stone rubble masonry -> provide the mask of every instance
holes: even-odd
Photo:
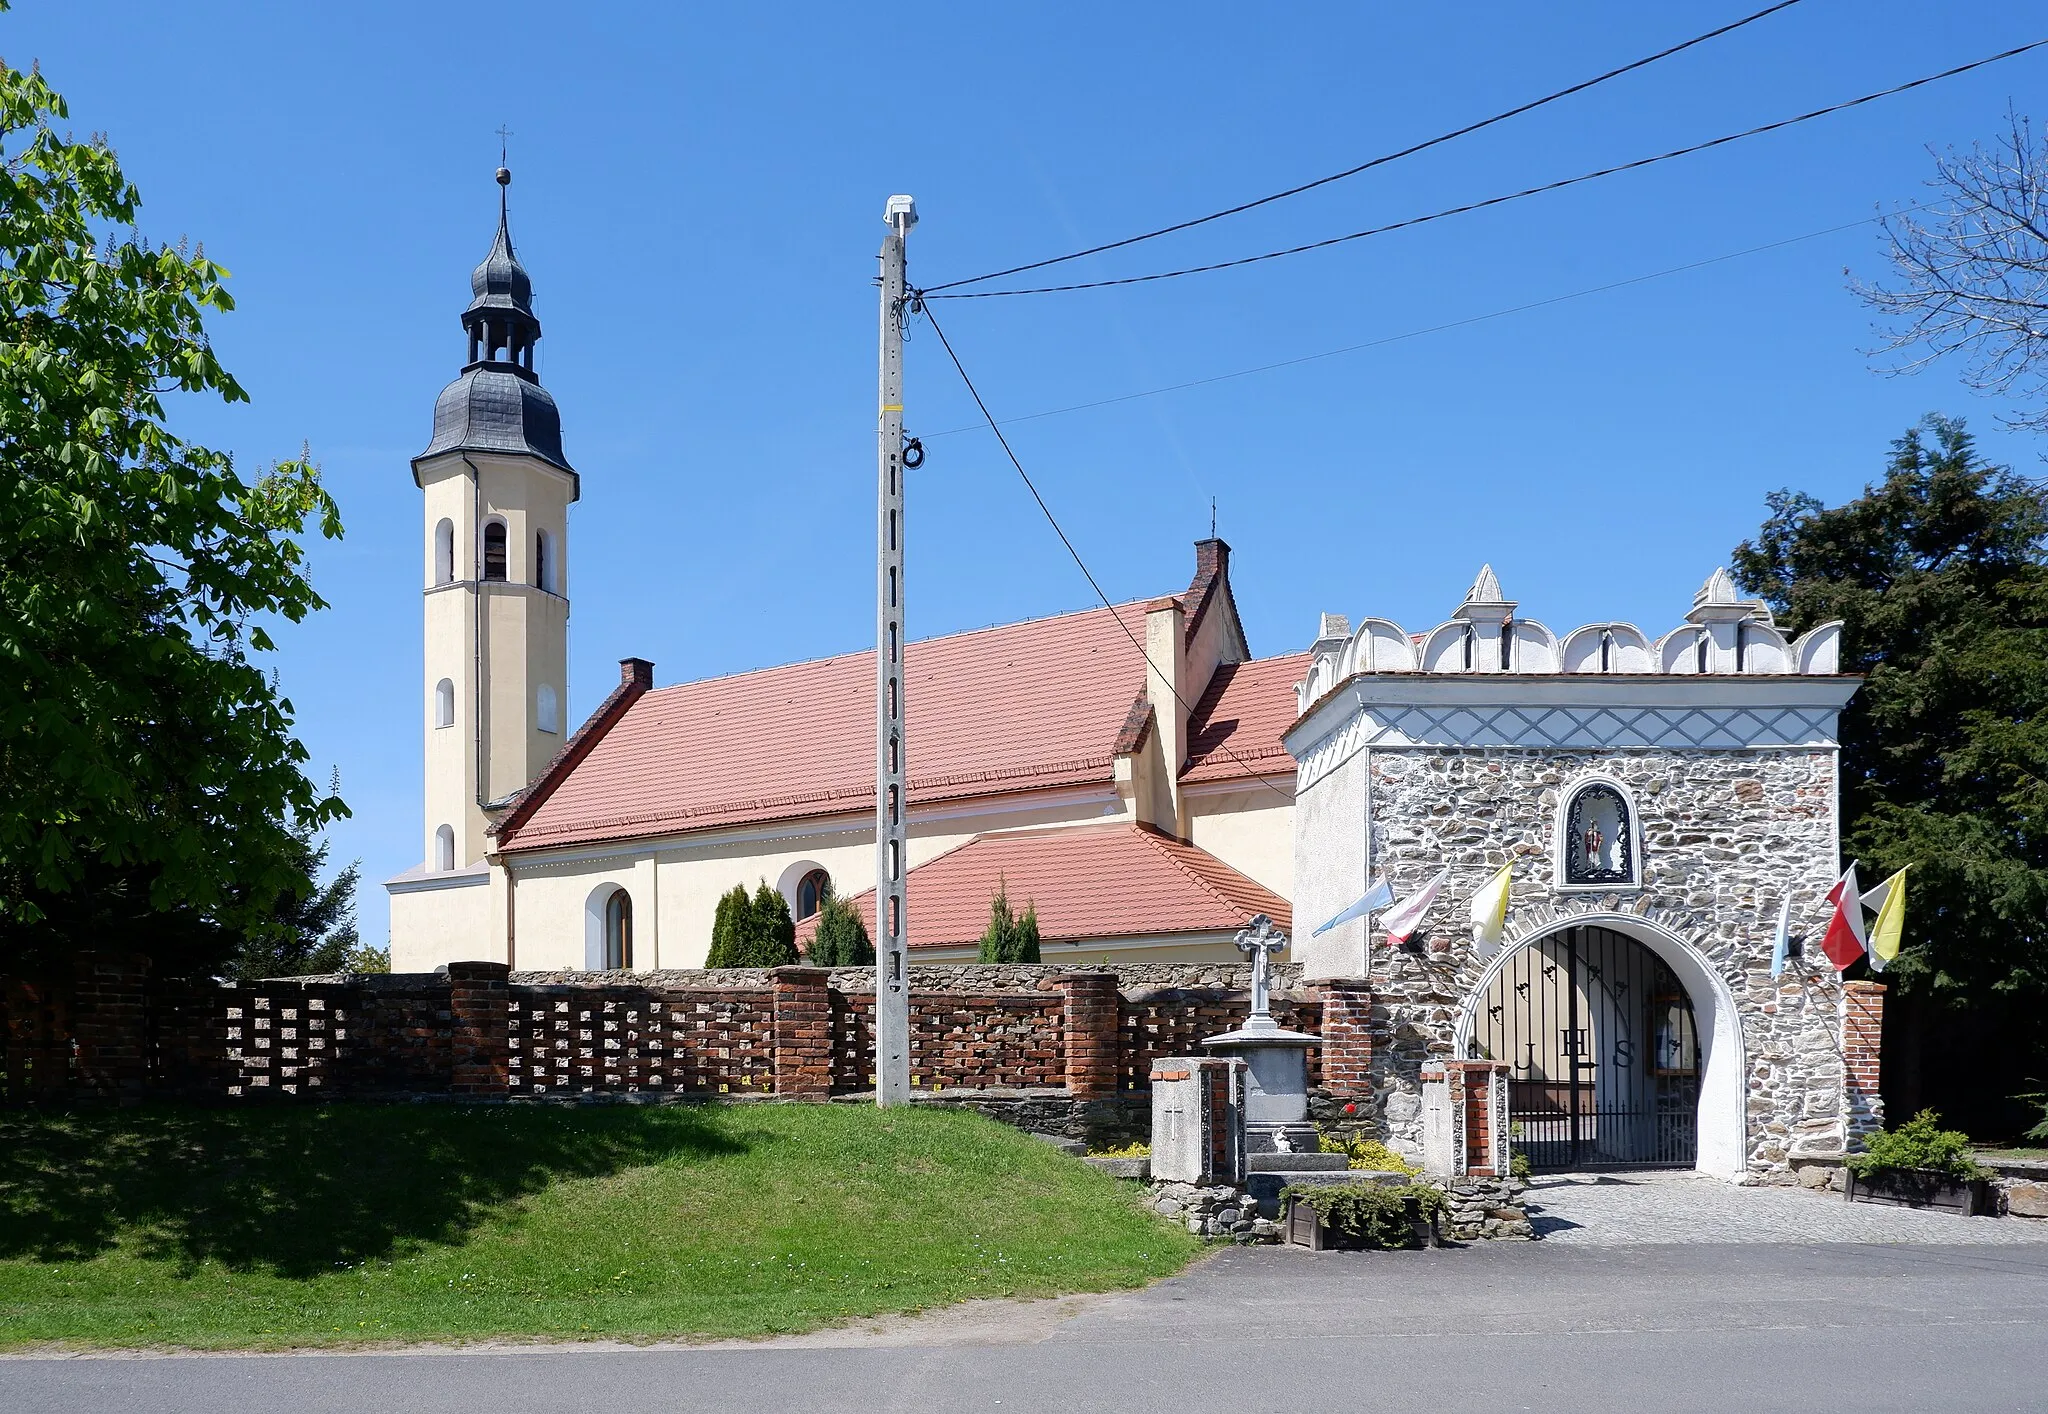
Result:
[[[1450,862],[1452,882],[1411,950],[1372,945],[1371,1099],[1359,1109],[1393,1148],[1412,1159],[1421,1158],[1421,1068],[1456,1054],[1459,1011],[1482,980],[1487,961],[1474,956],[1464,925],[1464,900],[1492,871],[1518,857],[1507,946],[1569,924],[1574,917],[1606,914],[1642,919],[1683,940],[1724,983],[1733,997],[1745,1055],[1747,1169],[1765,1181],[1791,1183],[1796,1159],[1839,1154],[1880,1119],[1874,1108],[1875,1029],[1866,1035],[1871,1078],[1861,1092],[1842,1064],[1843,990],[1831,969],[1807,959],[1802,976],[1773,980],[1768,972],[1778,905],[1791,893],[1794,932],[1817,938],[1827,922],[1825,892],[1839,872],[1833,752],[1807,749],[1586,751],[1509,748],[1374,748],[1344,763],[1305,794],[1301,809],[1328,812],[1315,796],[1370,812],[1373,863],[1403,896]],[[1636,800],[1644,873],[1641,888],[1600,892],[1560,890],[1553,885],[1555,819],[1562,791],[1586,775],[1619,780]]]
[[[1455,1241],[1490,1240],[1529,1240],[1535,1235],[1521,1198],[1527,1185],[1517,1178],[1472,1178],[1444,1185],[1447,1203],[1439,1223],[1442,1237]]]
[[[1183,1222],[1190,1235],[1245,1245],[1278,1243],[1283,1233],[1279,1223],[1258,1216],[1254,1200],[1243,1189],[1230,1185],[1198,1186],[1180,1182],[1161,1181],[1150,1184],[1152,1210],[1161,1216]]]

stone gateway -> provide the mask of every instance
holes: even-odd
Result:
[[[1794,935],[1819,936],[1838,865],[1837,719],[1859,682],[1838,672],[1838,624],[1787,642],[1761,603],[1741,600],[1725,570],[1713,574],[1679,627],[1654,640],[1629,623],[1591,624],[1561,637],[1517,612],[1486,568],[1449,622],[1416,636],[1385,620],[1325,617],[1286,743],[1298,763],[1294,906],[1305,978],[1367,978],[1373,1054],[1363,1104],[1397,1152],[1421,1158],[1423,1066],[1451,1059],[1505,1065],[1513,1142],[1540,1168],[1654,1163],[1783,1182],[1797,1159],[1834,1157],[1882,1122],[1875,1088],[1879,986],[1841,982],[1817,951],[1770,975],[1778,909],[1789,895]],[[1450,882],[1410,943],[1390,950],[1363,918],[1308,937],[1384,875],[1403,898],[1445,868]],[[1505,865],[1513,868],[1505,935],[1494,952],[1465,923],[1470,897]]]

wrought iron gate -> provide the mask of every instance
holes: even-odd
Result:
[[[1509,1063],[1511,1140],[1536,1169],[1693,1166],[1696,1160],[1699,1059],[1697,1030],[1689,997],[1670,968],[1645,945],[1609,929],[1582,926],[1536,941],[1511,956],[1482,999],[1473,1035],[1473,1055]]]

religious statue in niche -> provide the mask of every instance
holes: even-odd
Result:
[[[1636,882],[1632,824],[1624,797],[1611,786],[1595,783],[1582,788],[1570,799],[1563,842],[1565,885],[1630,884]]]

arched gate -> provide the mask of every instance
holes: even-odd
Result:
[[[1643,943],[1610,929],[1582,925],[1532,942],[1508,958],[1476,1008],[1470,1054],[1508,1063],[1512,1144],[1539,1170],[1633,1167],[1692,1168],[1697,1160],[1701,1054],[1691,999],[1668,965]]]

